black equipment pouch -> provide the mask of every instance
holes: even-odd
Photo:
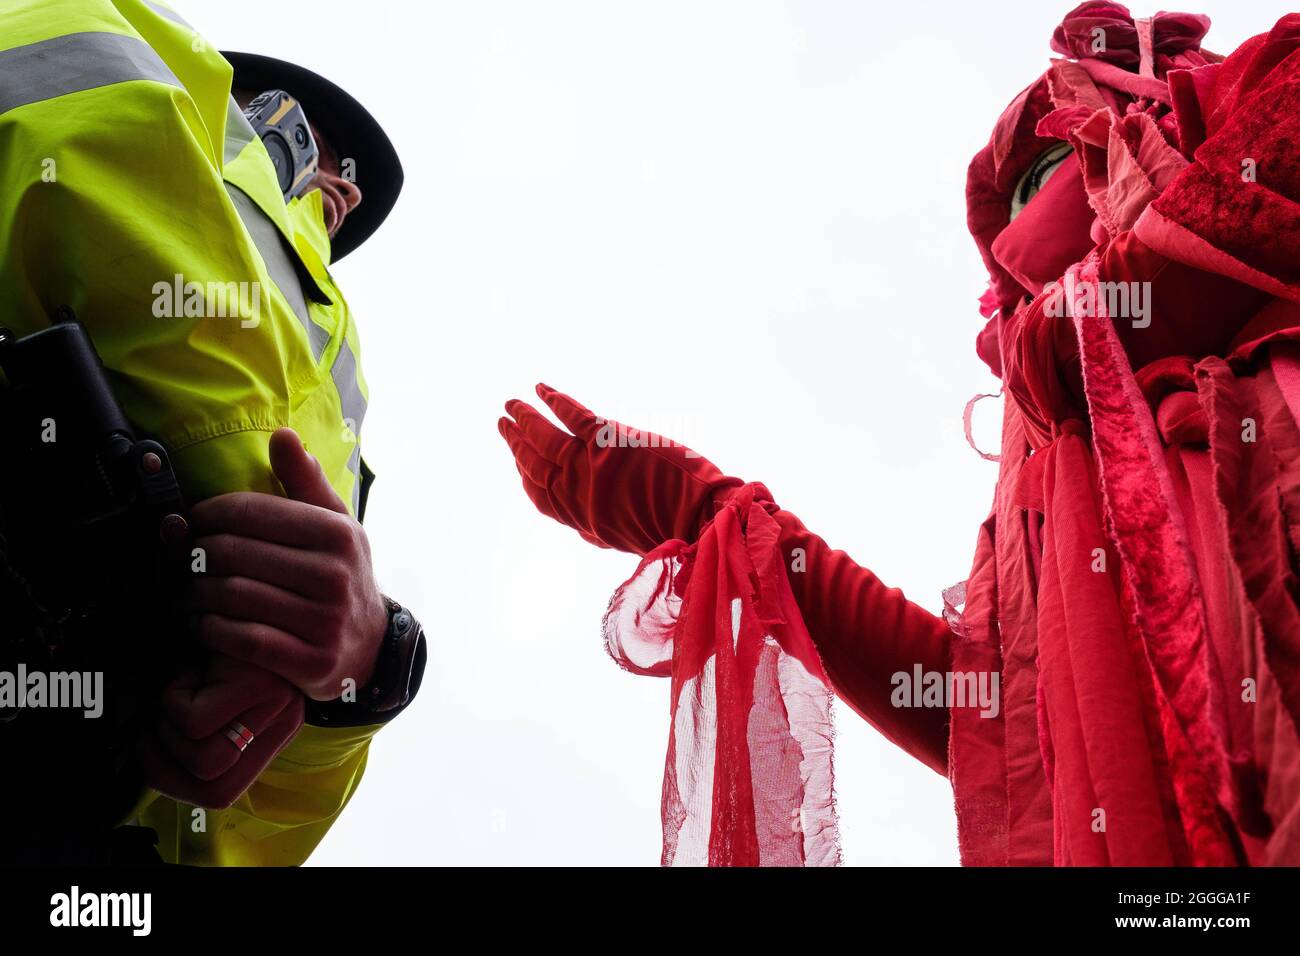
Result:
[[[117,400],[88,333],[65,307],[50,327],[20,339],[0,328],[0,366],[8,384],[0,389],[0,715],[0,826],[9,837],[26,834],[29,848],[67,843],[69,833],[104,834],[129,813],[144,787],[135,754],[145,727],[155,719],[161,687],[184,667],[193,654],[185,625],[188,557],[183,497],[165,449],[157,442],[137,437]],[[4,696],[6,671],[12,690],[21,671],[27,678],[23,706]],[[43,703],[33,705],[32,674],[45,674]]]

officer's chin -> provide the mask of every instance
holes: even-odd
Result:
[[[346,210],[340,197],[335,196],[328,188],[322,188],[323,208],[326,228],[329,235],[332,239],[341,226],[346,215]]]
[[[323,218],[328,236],[332,239],[341,227],[348,211],[344,200],[337,192],[325,183],[317,182],[313,185],[321,194]]]

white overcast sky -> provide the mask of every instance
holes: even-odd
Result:
[[[401,204],[375,238],[334,270],[359,322],[371,399],[362,447],[378,475],[367,518],[382,587],[424,620],[432,650],[419,702],[375,740],[363,786],[311,862],[334,864],[656,864],[659,856],[659,798],[668,729],[668,682],[624,674],[603,652],[598,625],[611,591],[636,565],[632,556],[599,551],[532,509],[495,426],[503,402],[546,380],[609,417],[660,431],[693,447],[731,474],[763,482],[815,531],[936,612],[942,589],[967,576],[978,525],[989,509],[996,468],[967,447],[960,426],[966,400],[997,385],[973,351],[985,274],[965,227],[964,170],[1010,99],[1047,67],[1050,34],[1072,2],[846,2],[556,0],[289,4],[250,0],[171,0],[217,46],[293,58],[341,83],[379,116],[403,156],[407,180]],[[955,826],[948,783],[881,739],[845,705],[838,705],[837,787],[848,864],[956,864]],[[1206,46],[1224,54],[1287,12],[1285,1],[1187,0],[1214,21]],[[976,437],[996,451],[998,418],[985,402]]]

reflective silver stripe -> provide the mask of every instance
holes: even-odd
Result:
[[[151,0],[145,0],[145,5],[163,17],[189,29],[193,29],[188,22],[181,17],[178,13],[160,4],[156,3]]]
[[[302,286],[295,267],[285,249],[283,238],[275,225],[247,195],[229,182],[226,187],[239,215],[264,261],[270,277],[284,296],[306,331],[310,341],[314,358],[319,362],[330,339],[329,332],[311,320]]]
[[[362,479],[360,469],[361,455],[359,442],[354,448],[347,462],[347,466],[354,478],[354,483],[351,495],[351,503],[354,516],[359,516]]]
[[[86,32],[57,37],[0,52],[0,114],[18,107],[78,92],[130,81],[149,80],[184,88],[153,48],[137,37],[102,32]]]
[[[224,164],[230,164],[255,137],[255,133],[233,96],[229,98],[223,158]]]
[[[356,358],[346,338],[340,345],[340,351],[331,368],[331,376],[339,395],[344,422],[358,440],[349,458],[347,465],[354,478],[352,505],[354,516],[359,512],[362,480],[360,466],[361,457],[359,439],[361,428],[367,409],[367,402],[361,391],[358,379]]]
[[[331,375],[340,397],[344,421],[356,436],[360,435],[361,427],[367,408],[367,403],[360,389],[357,372],[357,362],[350,346],[346,340],[341,344],[339,353],[331,368]]]
[[[361,460],[359,438],[368,403],[360,389],[356,358],[346,338],[340,343],[340,350],[331,367],[331,376],[339,395],[344,423],[358,440],[346,465],[354,478],[352,494],[352,508],[354,516],[359,513],[362,478],[360,466]]]

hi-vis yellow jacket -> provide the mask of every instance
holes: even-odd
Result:
[[[281,493],[269,466],[268,437],[278,426],[294,426],[343,499],[358,508],[361,464],[358,436],[369,393],[360,372],[358,339],[347,305],[326,270],[330,255],[319,190],[285,204],[269,156],[231,98],[232,69],[219,53],[169,8],[149,0],[5,0],[0,18],[0,321],[22,335],[46,326],[58,305],[70,305],[91,333],[129,418],[168,447],[189,500],[240,490]],[[170,862],[218,865],[293,865],[306,859],[347,803],[362,775],[374,727],[336,730],[306,726],[232,809],[204,814],[151,792],[140,801],[138,821],[159,831],[161,853]]]

